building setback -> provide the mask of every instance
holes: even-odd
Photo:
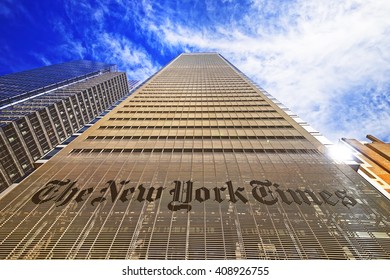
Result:
[[[371,143],[362,143],[355,139],[350,139],[342,138],[341,142],[352,148],[356,152],[355,157],[357,157],[361,162],[356,171],[363,176],[370,182],[375,186],[386,191],[390,194],[390,143],[386,143],[375,137],[371,135],[367,135],[367,138],[373,142]]]
[[[0,201],[0,259],[390,259],[390,204],[388,199],[370,185],[347,165],[338,164],[326,155],[324,146],[272,101],[264,91],[256,86],[219,54],[205,53],[201,54],[182,54],[141,86],[128,98],[26,179],[16,188],[4,195]]]
[[[35,162],[80,129],[114,103],[129,92],[125,73],[111,71],[116,70],[113,65],[87,61],[74,61],[57,65],[49,66],[23,72],[0,77],[1,90],[0,94],[3,102],[17,102],[1,107],[0,113],[0,192],[5,190],[11,184],[19,181],[26,175],[33,171]]]

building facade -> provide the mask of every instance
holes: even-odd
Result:
[[[326,155],[324,146],[272,101],[264,91],[256,86],[222,56],[216,53],[182,54],[146,82],[125,100],[0,200],[0,259],[390,259],[390,202],[348,166],[336,163]]]
[[[0,76],[0,105],[1,107],[15,102],[21,100],[44,93],[50,90],[82,80],[86,78],[95,76],[107,72],[116,72],[116,66],[112,64],[108,64],[85,60],[77,60],[59,64],[51,65],[25,71]]]
[[[355,170],[371,183],[379,189],[383,189],[390,194],[390,143],[386,143],[375,137],[371,135],[367,135],[367,137],[372,143],[363,143],[355,139],[342,138],[341,142],[345,144],[354,151],[354,156],[361,162]]]
[[[125,73],[112,72],[116,69],[114,65],[88,61],[74,61],[45,67],[18,73],[11,74],[0,77],[0,83],[1,87],[0,96],[3,105],[0,110],[0,193],[12,184],[19,181],[25,176],[33,171],[37,161],[71,136],[122,97],[129,93],[129,89]]]

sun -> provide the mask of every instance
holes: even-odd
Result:
[[[333,145],[332,146],[328,148],[328,153],[331,158],[336,161],[341,162],[349,161],[353,160],[353,152],[351,149],[340,143]]]

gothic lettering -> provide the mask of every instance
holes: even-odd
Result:
[[[70,179],[67,179],[67,181],[55,180],[49,182],[45,185],[46,186],[34,194],[32,198],[32,202],[36,204],[40,204],[54,199],[62,186],[64,186],[70,183]]]
[[[60,204],[56,205],[57,207],[62,206],[66,204],[72,200],[79,190],[77,187],[72,188],[76,183],[77,181],[70,183],[69,185],[61,194],[61,195],[53,201],[58,202],[60,202]]]
[[[279,189],[280,186],[279,185],[274,183],[273,185],[276,189],[275,191],[278,193],[283,202],[289,205],[293,202],[292,201],[288,199],[286,195],[283,190]]]
[[[100,190],[100,196],[93,196],[94,191],[94,188],[81,189],[76,186],[77,181],[72,182],[69,178],[66,180],[54,180],[50,181],[41,189],[36,192],[32,197],[33,204],[40,204],[53,201],[57,207],[63,206],[73,201],[77,203],[87,200],[93,195],[90,203],[94,206],[98,203],[107,201],[109,195],[112,203],[117,201],[123,203],[132,199],[141,202],[152,202],[160,199],[165,188],[163,186],[157,187],[150,186],[148,188],[141,184],[136,188],[132,187],[125,188],[130,181],[123,180],[119,182],[120,186],[118,190],[117,183],[113,180],[106,181],[106,186]],[[255,200],[266,205],[275,205],[277,202],[289,205],[295,204],[300,206],[304,203],[307,205],[315,204],[320,205],[326,204],[332,206],[337,205],[340,201],[346,207],[354,207],[358,202],[350,195],[348,195],[346,190],[337,190],[333,192],[326,190],[315,192],[308,188],[304,189],[299,185],[300,189],[285,189],[281,186],[268,180],[253,180],[249,183],[252,188],[252,194]],[[167,208],[172,211],[184,210],[191,211],[194,196],[194,200],[200,203],[204,203],[214,195],[214,201],[220,203],[224,202],[228,192],[230,203],[248,203],[248,199],[245,195],[245,187],[234,187],[232,181],[227,181],[224,186],[211,189],[204,187],[194,189],[194,184],[191,180],[185,181],[175,180],[173,189],[169,190],[169,194],[172,195],[172,199]],[[133,196],[129,197],[131,193]]]
[[[79,193],[75,199],[76,202],[78,203],[82,201],[84,201],[84,196],[85,196],[92,193],[93,192],[93,188],[90,188],[83,190],[79,192]]]
[[[152,202],[161,198],[162,192],[164,188],[162,187],[160,187],[156,189],[154,187],[150,187],[152,188],[149,188],[148,193],[146,197],[146,199],[148,202]],[[154,198],[152,197],[154,193],[155,190],[157,190],[156,197]]]
[[[196,193],[195,195],[195,199],[200,202],[203,202],[209,199],[210,197],[210,192],[207,188],[203,187],[202,187],[198,189],[197,189],[195,193]]]
[[[219,202],[217,203],[221,203],[221,202],[225,200],[223,198],[222,200],[221,191],[225,191],[227,189],[224,187],[220,187],[222,188],[215,187],[214,189],[213,187],[215,197],[215,201]]]
[[[186,184],[187,185],[186,189],[182,186],[181,181],[175,180],[174,183],[175,184],[175,188],[170,191],[170,194],[173,194],[173,198],[171,202],[168,205],[168,209],[172,211],[176,211],[184,209],[188,212],[192,209],[192,207],[189,203],[191,202],[192,198],[192,192],[193,182],[191,181],[187,181]],[[185,199],[183,201],[182,199],[185,195]]]
[[[337,190],[335,193],[337,197],[338,197],[342,200],[342,204],[347,207],[349,208],[349,204],[351,206],[353,206],[357,204],[357,202],[353,197],[346,195],[346,191],[344,190]]]
[[[310,200],[306,195],[306,194],[310,194],[309,195],[316,204],[321,205],[323,202],[317,198],[317,197],[312,191],[306,190],[301,190],[297,189],[295,192],[299,194],[302,199],[302,201],[309,205],[311,205],[311,201]]]
[[[244,188],[239,186],[235,192],[231,181],[229,181],[227,182],[226,183],[228,187],[228,190],[230,198],[229,201],[235,203],[238,201],[237,198],[243,202],[243,203],[247,203],[248,201],[240,192],[244,191]]]
[[[132,193],[136,192],[135,191],[135,189],[136,188],[133,187],[123,190],[119,199],[121,202],[125,202],[129,200],[127,196],[128,196],[129,192]]]
[[[256,200],[262,203],[267,205],[271,205],[275,204],[278,200],[278,197],[274,198],[271,190],[266,191],[265,187],[269,188],[272,184],[273,183],[268,180],[267,179],[264,183],[263,181],[252,180],[249,184],[253,187],[252,192],[252,194]],[[272,199],[268,200],[265,199],[268,195],[269,192],[271,198]],[[257,192],[259,191],[260,193]]]
[[[102,196],[96,198],[91,201],[91,203],[94,207],[95,202],[100,202],[98,203],[105,201],[106,199],[104,196],[109,188],[110,190],[111,198],[112,202],[114,202],[119,194],[117,189],[116,184],[114,180],[109,180],[108,182],[107,180],[108,187],[104,188],[101,189],[100,193],[102,193]]]
[[[322,198],[325,202],[326,203],[331,205],[334,206],[338,203],[338,202],[337,198],[336,201],[332,201],[331,198],[332,194],[326,190],[324,190],[319,193]]]
[[[302,202],[299,198],[296,192],[290,189],[287,189],[287,191],[291,196],[296,204],[301,205],[302,203]]]
[[[137,201],[141,202],[145,200],[143,197],[144,197],[145,189],[143,186],[143,184],[142,184],[138,186],[139,194],[137,198]]]

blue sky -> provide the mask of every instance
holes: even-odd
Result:
[[[216,51],[220,53],[261,86],[335,143],[341,137],[364,139],[366,134],[372,134],[390,143],[390,0],[326,0],[297,1],[289,0],[219,0],[179,1],[169,0],[153,1],[97,0],[93,1],[73,0],[0,0],[0,75],[75,59],[88,59],[118,64],[119,69],[127,72],[129,79],[145,79],[182,52]]]

